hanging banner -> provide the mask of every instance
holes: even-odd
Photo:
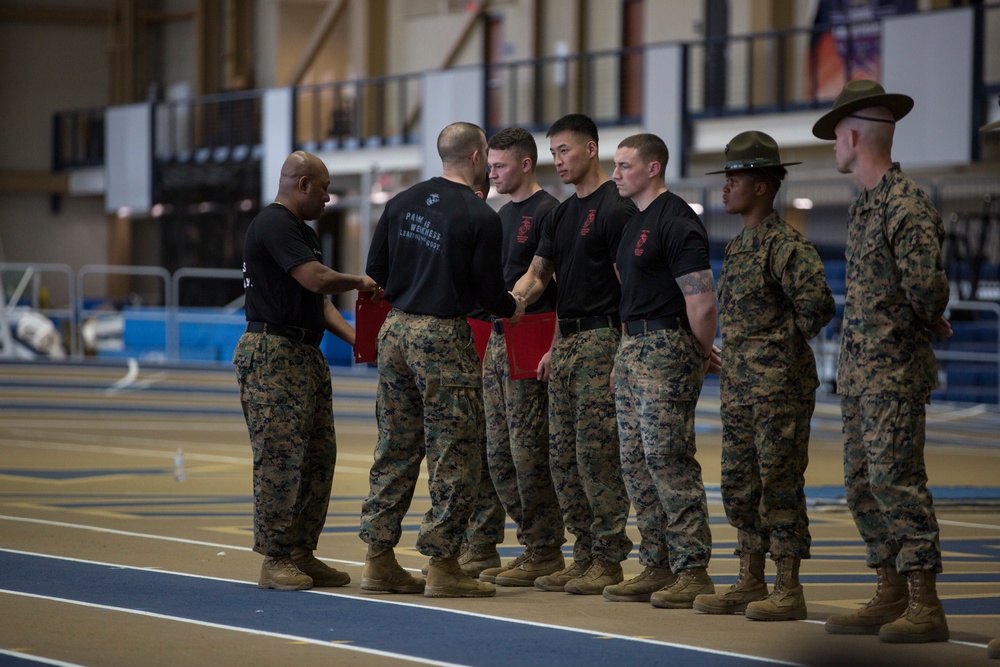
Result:
[[[816,101],[829,101],[835,99],[847,81],[862,79],[880,80],[881,68],[881,26],[879,20],[887,16],[916,12],[916,0],[819,0],[814,21],[814,30],[810,44],[809,65],[807,72],[807,89]]]

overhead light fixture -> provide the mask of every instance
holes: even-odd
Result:
[[[792,204],[794,208],[801,210],[809,210],[813,208],[814,204],[812,199],[803,197],[801,198],[794,198]]]

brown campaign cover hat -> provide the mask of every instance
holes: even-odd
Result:
[[[759,131],[748,131],[736,135],[725,147],[726,163],[724,169],[705,173],[715,174],[738,170],[758,169],[772,167],[782,167],[792,165],[801,164],[801,162],[781,162],[778,145],[770,135]]]
[[[885,107],[891,112],[895,122],[908,115],[914,104],[913,99],[907,95],[886,93],[882,86],[873,80],[860,79],[847,82],[834,102],[833,108],[818,120],[814,125],[812,131],[817,138],[829,140],[836,140],[835,127],[845,117],[863,109],[874,107]]]

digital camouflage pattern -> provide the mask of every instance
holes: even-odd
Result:
[[[808,343],[835,315],[835,304],[826,281],[822,261],[814,246],[779,217],[775,211],[754,228],[736,236],[727,244],[718,286],[720,319],[723,342],[720,394],[729,403],[753,403],[762,398],[809,398],[819,385],[814,354]]]
[[[319,348],[277,336],[259,333],[244,333],[239,340],[232,361],[235,367],[253,454],[254,506],[254,551],[270,557],[287,557],[296,546],[313,552],[325,523],[332,487],[337,448],[332,407],[332,386],[328,363]]]
[[[476,553],[490,553],[503,541],[506,517],[505,512],[491,479],[488,460],[487,443],[484,436],[479,448],[481,458],[480,475],[476,488],[475,499],[467,528],[462,543]]]
[[[712,539],[708,521],[707,502],[700,465],[696,459],[695,410],[704,379],[704,364],[698,339],[689,331],[676,329],[656,331],[623,338],[614,364],[616,405],[622,470],[630,500],[635,508],[641,540],[639,552],[640,563],[648,567],[669,568],[674,572],[707,566],[711,557]]]
[[[720,390],[723,433],[721,495],[729,523],[737,529],[737,554],[771,554],[773,558],[809,558],[811,544],[804,491],[804,473],[807,466],[811,418],[815,405],[815,390],[819,385],[814,354],[807,340],[816,336],[835,314],[835,305],[820,257],[814,245],[773,212],[756,227],[743,231],[727,244],[719,282],[720,320],[723,344]]]
[[[533,548],[560,546],[565,542],[565,532],[549,466],[549,444],[547,383],[533,379],[511,380],[504,335],[493,331],[484,357],[483,380],[489,471],[496,492],[507,513],[516,524],[518,543]]]
[[[845,396],[841,402],[844,426],[846,499],[866,548],[866,562],[869,567],[895,566],[900,573],[916,570],[941,571],[940,534],[927,481],[924,459],[925,425],[925,406],[923,402],[887,395],[857,397]]]
[[[939,535],[924,463],[925,409],[931,390],[937,386],[936,362],[925,327],[934,324],[943,316],[949,297],[948,279],[942,267],[941,246],[944,236],[942,220],[924,192],[894,163],[876,187],[860,192],[850,209],[847,245],[846,301],[838,380],[844,426],[846,496],[856,524],[866,544],[867,563],[871,568],[895,563],[898,571],[941,570]]]
[[[472,509],[481,471],[481,448],[484,435],[480,366],[470,327],[464,317],[450,318],[408,314],[393,308],[379,333],[376,411],[379,434],[370,475],[370,494],[363,504],[360,531],[363,542],[389,548],[399,543],[402,523],[413,496],[426,451],[431,507],[424,515],[416,541],[417,551],[429,557],[457,558]]]
[[[624,561],[634,545],[625,532],[629,509],[629,501],[622,477],[614,400],[610,384],[610,376],[620,336],[619,329],[602,328],[556,338],[553,346],[550,379],[548,385],[550,462],[553,481],[566,528],[575,536],[574,561],[583,562],[598,559],[614,562]]]
[[[925,327],[941,318],[948,304],[949,290],[947,276],[942,266],[941,249],[944,233],[941,219],[926,194],[894,164],[875,188],[861,192],[851,206],[846,251],[846,296],[843,331],[837,382],[838,394],[850,396],[877,393],[905,394],[923,401],[938,384],[936,362]]]
[[[811,542],[804,489],[804,475],[808,462],[808,444],[810,432],[810,421],[815,405],[815,397],[808,399],[789,399],[766,401],[750,404],[723,402],[720,415],[723,423],[723,438],[721,468],[721,493],[728,522],[737,529],[737,554],[770,554],[774,560],[786,557],[809,559]]]

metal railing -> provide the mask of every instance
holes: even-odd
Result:
[[[262,128],[262,90],[223,93],[161,102],[154,106],[154,156],[161,161],[196,162],[242,160],[253,155],[261,144]]]
[[[414,73],[298,86],[295,90],[295,124],[294,139],[296,146],[308,151],[346,149],[406,144],[414,142],[419,135],[419,119],[422,100],[420,94],[421,74]]]
[[[23,301],[33,309],[58,323],[66,323],[69,328],[68,342],[69,346],[68,353],[73,356],[77,355],[80,349],[77,343],[77,328],[75,286],[72,268],[68,265],[59,263],[24,263],[2,262],[0,266],[0,274],[17,276],[16,281],[0,280],[0,285],[9,286],[10,294],[0,294],[3,299],[0,308],[13,308]],[[53,293],[65,289],[65,299],[62,306],[51,305]],[[45,276],[65,278],[65,283],[49,288],[45,285]],[[6,322],[6,317],[0,320]]]
[[[111,316],[127,319],[126,326],[139,326],[142,346],[120,350],[124,354],[142,356],[148,361],[173,362],[203,361],[226,363],[229,359],[197,353],[198,345],[209,346],[221,344],[218,328],[233,329],[232,340],[225,339],[222,344],[234,346],[244,322],[241,300],[219,307],[181,308],[179,300],[183,284],[190,280],[219,280],[237,282],[243,280],[240,269],[216,269],[182,268],[172,274],[162,267],[97,265],[84,266],[73,276],[71,268],[61,264],[31,263],[0,263],[0,273],[20,275],[15,285],[6,286],[16,300],[26,295],[29,283],[33,284],[30,303],[43,314],[70,321],[73,338],[71,355],[78,359],[85,355],[86,349],[82,335],[83,324],[89,319]],[[985,368],[990,368],[995,382],[979,382],[974,386],[961,389],[977,389],[979,395],[993,391],[993,403],[1000,405],[1000,303],[956,300],[949,304],[948,317],[958,321],[955,326],[987,322],[992,324],[982,327],[976,341],[948,340],[934,341],[933,347],[945,381],[936,393],[946,396],[953,387],[947,386],[947,371],[955,365],[973,365],[982,380]],[[839,354],[844,294],[834,294],[838,314],[812,342],[820,380],[825,391],[829,391],[835,381]],[[88,283],[97,278],[109,279],[115,276],[131,279],[133,288],[140,287],[144,307],[120,307],[100,298],[88,305]],[[70,307],[44,307],[40,302],[39,276],[46,273],[65,277]],[[199,333],[213,337],[212,341],[199,341],[198,325],[204,325]],[[181,338],[186,327],[188,332],[187,348]],[[990,340],[982,340],[981,330],[989,332]],[[958,313],[965,313],[963,318],[954,317]]]
[[[995,385],[978,385],[979,388],[992,388],[994,403],[1000,406],[1000,303],[956,300],[949,303],[946,316],[953,319],[955,313],[984,313],[992,315],[995,326],[995,340],[989,341],[987,350],[977,350],[973,344],[970,349],[961,349],[963,342],[946,339],[931,341],[938,364],[945,381],[934,393],[946,395],[951,388],[947,383],[947,373],[950,363],[974,364],[981,368],[985,366],[994,368]],[[834,294],[838,314],[811,343],[814,350],[820,381],[825,390],[829,391],[835,383],[840,351],[843,306],[845,301],[844,294]]]
[[[685,51],[688,113],[692,119],[801,110],[825,106],[834,95],[816,86],[818,61],[810,56],[817,36],[833,30],[847,77],[854,73],[856,50],[869,48],[882,29],[879,20],[844,24],[814,26],[730,36],[717,40],[678,42]],[[567,112],[587,113],[601,124],[642,124],[642,56],[647,46],[481,65],[486,73],[483,91],[468,91],[484,98],[488,130],[514,124],[540,130]],[[383,146],[410,143],[418,136],[421,105],[419,72],[298,86],[295,92],[294,144],[308,150]],[[225,93],[157,103],[155,155],[161,159],[239,159],[260,144],[262,90]],[[58,112],[53,118],[53,165],[55,170],[104,164],[104,109]],[[981,110],[993,105],[1000,85],[994,40],[984,38],[981,45],[965,45],[973,50],[974,92]],[[975,6],[976,21],[987,36],[1000,31],[1000,4]]]

